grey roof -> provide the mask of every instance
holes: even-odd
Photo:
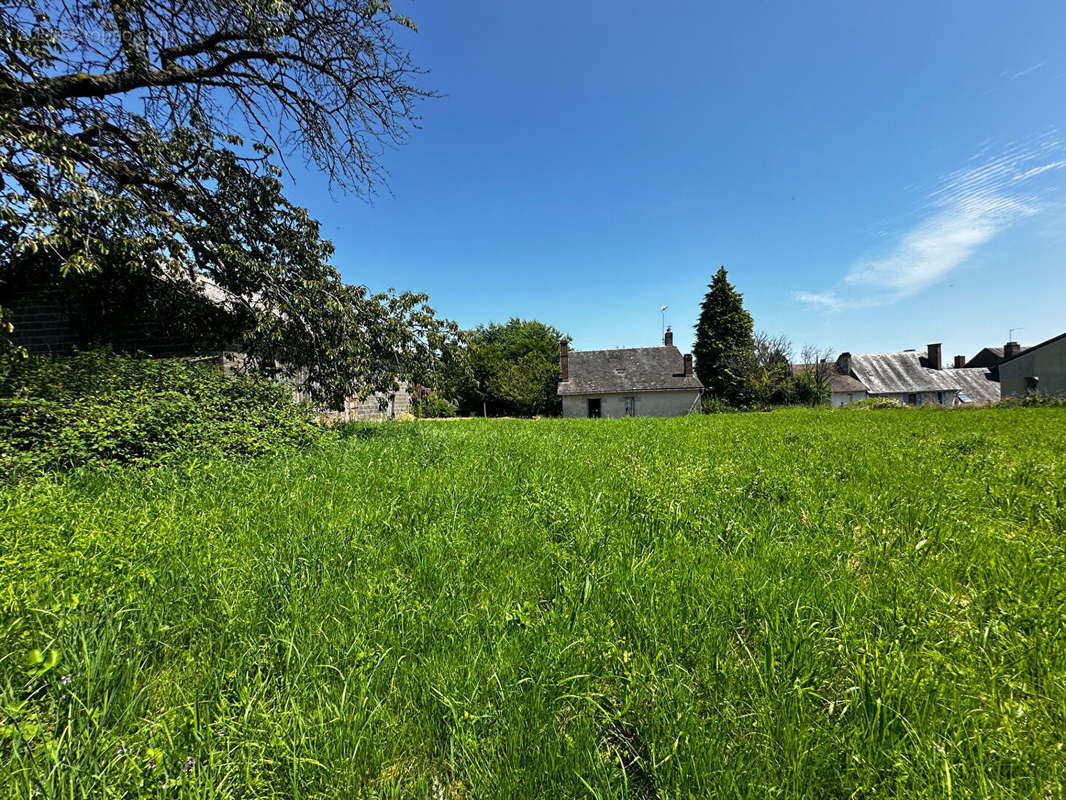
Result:
[[[903,351],[903,352],[851,355],[850,370],[867,388],[871,394],[912,393],[930,391],[953,390],[959,387],[949,376],[956,370],[937,370],[926,367],[918,351]]]
[[[959,368],[946,371],[948,375],[957,385],[958,391],[973,403],[995,403],[1000,401],[1001,397],[1000,382],[995,379],[991,369],[981,368]]]
[[[989,367],[998,365],[1003,359],[1005,348],[1001,346],[992,346],[983,348],[976,354],[966,362],[966,367]]]
[[[826,365],[831,371],[829,378],[830,391],[835,392],[866,392],[867,388],[864,384],[850,375],[843,374],[837,371],[834,363]],[[814,368],[813,364],[792,364],[792,370],[794,375]]]
[[[674,346],[651,347],[607,350],[570,351],[568,357],[569,380],[559,382],[558,395],[622,393],[636,391],[669,390],[701,390],[703,386],[696,376],[683,376],[684,363],[680,351]]]

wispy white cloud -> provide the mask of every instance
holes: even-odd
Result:
[[[832,311],[840,310],[843,306],[835,292],[831,291],[819,292],[796,291],[792,294],[796,300],[814,306],[820,306]]]
[[[1047,63],[1046,60],[1033,65],[1029,67],[1013,73],[1003,71],[1002,76],[1012,80],[1020,78],[1042,68]]]
[[[918,222],[909,229],[896,234],[894,243],[886,254],[855,262],[836,286],[826,290],[793,292],[793,297],[799,302],[829,310],[885,304],[911,296],[935,284],[968,259],[982,246],[1014,224],[1041,211],[1039,193],[1032,179],[1066,166],[1066,159],[1058,158],[1066,148],[1054,135],[1046,135],[1029,143],[1008,147],[1001,154],[950,174],[928,196]]]
[[[1015,181],[1025,180],[1053,169],[1057,169],[1066,166],[1066,160],[1059,160],[1040,166],[1034,167],[1015,177]]]

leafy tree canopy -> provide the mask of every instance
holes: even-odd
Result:
[[[560,403],[557,393],[559,377],[559,342],[563,335],[555,328],[538,321],[512,318],[505,324],[490,323],[467,333],[469,368],[469,378],[458,386],[456,395],[463,413],[528,416],[535,415],[554,415],[559,413]]]
[[[284,199],[281,180],[285,157],[300,156],[324,171],[335,185],[365,195],[382,180],[379,158],[383,146],[403,141],[417,122],[415,103],[433,93],[416,86],[420,73],[393,35],[414,23],[392,10],[388,0],[315,0],[294,4],[265,0],[15,0],[0,10],[0,279],[86,275],[109,270],[185,281],[199,292],[222,295],[255,365],[284,364],[321,398],[335,400],[354,391],[382,389],[427,368],[425,359],[454,337],[455,328],[436,319],[423,294],[371,294],[363,287],[345,286],[329,260],[333,250],[307,212]]]
[[[737,377],[735,383],[728,389],[732,403],[735,407],[764,409],[774,405],[791,404],[795,399],[795,385],[792,369],[792,346],[785,336],[774,337],[762,332],[756,332],[750,347],[736,349],[725,361],[730,374]]]
[[[742,405],[742,375],[738,370],[738,364],[746,360],[754,345],[753,322],[751,315],[744,309],[741,295],[728,280],[727,272],[723,265],[714,275],[702,303],[699,321],[695,327],[696,339],[693,351],[696,374],[709,394],[735,405]]]

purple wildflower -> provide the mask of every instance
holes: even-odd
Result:
[[[65,674],[60,678],[62,685],[68,685],[72,682],[72,678],[70,674]]]
[[[150,760],[146,765],[146,769],[149,771],[154,770],[156,766],[156,762],[154,760]]]
[[[190,756],[185,763],[184,768],[184,772],[187,774],[191,773],[195,767],[196,761],[195,757]]]

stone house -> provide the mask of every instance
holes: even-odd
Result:
[[[557,393],[562,398],[562,415],[566,417],[613,418],[629,416],[674,417],[698,411],[703,385],[694,375],[691,354],[682,355],[674,345],[672,331],[667,329],[662,346],[605,350],[569,351],[566,340],[560,342],[560,380]]]

